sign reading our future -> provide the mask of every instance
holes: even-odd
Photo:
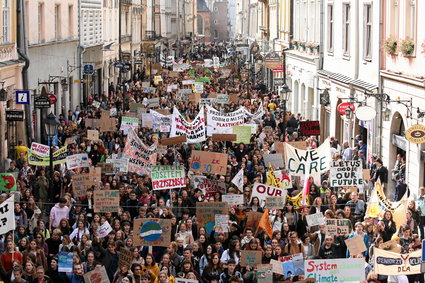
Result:
[[[363,185],[363,179],[362,160],[349,160],[347,161],[333,161],[331,167],[330,173],[331,177],[331,182],[330,187],[343,187],[350,186],[354,187]]]
[[[286,162],[287,168],[291,176],[303,176],[307,174],[311,175],[324,172],[330,169],[331,156],[330,151],[330,144],[328,138],[321,146],[315,149],[308,150],[304,150],[298,149],[292,146],[287,143],[285,143]]]

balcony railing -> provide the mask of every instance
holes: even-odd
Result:
[[[146,40],[152,40],[156,39],[156,32],[154,31],[146,31]]]

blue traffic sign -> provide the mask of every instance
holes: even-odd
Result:
[[[29,91],[21,90],[20,91],[16,91],[16,104],[30,104],[30,93]]]
[[[94,71],[94,65],[92,64],[85,64],[83,68],[83,74],[86,75],[93,75]]]
[[[422,240],[422,262],[425,263],[425,250],[424,246],[425,244],[425,240]]]

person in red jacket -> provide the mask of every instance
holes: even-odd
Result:
[[[5,272],[9,272],[13,267],[13,261],[18,261],[22,266],[23,262],[23,258],[21,253],[15,249],[15,245],[13,241],[8,241],[7,244],[7,251],[6,251],[1,255],[0,260],[2,266]]]

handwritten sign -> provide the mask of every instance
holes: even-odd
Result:
[[[88,174],[77,174],[72,176],[73,192],[74,197],[82,197],[86,196],[87,189],[91,188],[93,184],[92,183],[90,174],[86,173]]]
[[[109,212],[118,212],[119,208],[119,199],[120,201],[119,191],[115,190],[100,190],[102,191],[97,190],[99,191],[94,191],[94,212],[98,212],[102,213]]]
[[[124,266],[131,267],[132,262],[133,258],[133,252],[124,248],[125,247],[121,247],[120,249],[119,260],[119,267],[120,267]]]
[[[367,249],[362,236],[358,235],[354,236],[356,237],[346,239],[345,242],[347,247],[350,252],[351,255],[358,255],[367,250]]]
[[[31,151],[32,151],[41,156],[49,156],[50,151],[50,147],[47,145],[40,144],[35,142],[32,142],[31,147]]]
[[[205,227],[207,231],[208,235],[212,231],[215,225],[215,215],[218,214],[227,215],[228,213],[228,204],[224,202],[197,202],[196,205],[196,217],[198,221],[199,226],[201,227]]]
[[[186,180],[184,168],[183,166],[159,166],[153,165],[151,175],[152,182],[152,186],[153,190],[169,189],[173,188],[186,187]]]
[[[247,250],[242,250],[241,253],[241,258],[240,265],[243,266],[248,266],[252,267],[262,263],[262,253],[261,251]]]
[[[229,215],[216,214],[215,217],[215,231],[218,232],[228,232],[229,219]]]
[[[88,155],[89,154],[84,153],[80,154],[68,155],[66,158],[67,169],[70,170],[87,167],[89,167],[89,164]]]
[[[171,240],[171,234],[172,226],[171,219],[147,218],[140,219],[134,219],[133,236],[133,246],[156,246],[169,247]]]
[[[348,219],[326,219],[325,228],[326,234],[333,236],[344,235],[345,235],[349,234],[351,226],[351,221]]]
[[[324,217],[322,212],[318,212],[320,213],[317,213],[309,215],[306,216],[307,223],[309,227],[321,225],[325,224],[324,223]]]
[[[285,205],[286,201],[286,197],[282,196],[267,196],[266,199],[266,207],[270,209],[283,209]]]
[[[222,182],[220,182],[217,180],[212,180],[208,178],[205,177],[207,176],[193,176],[193,183],[195,188],[199,188],[200,189],[202,193],[202,197],[205,199],[211,197],[213,197],[216,192],[220,192],[222,194],[226,192],[226,187],[227,189],[226,183]]]
[[[191,158],[190,171],[203,173],[210,174],[217,174],[226,175],[227,169],[227,158],[228,160],[227,154],[221,153],[210,152],[198,151],[194,150],[192,153]]]
[[[167,138],[161,139],[160,142],[163,145],[173,145],[185,143],[187,142],[187,140],[186,136],[175,136],[177,137]]]
[[[227,195],[222,195],[222,200],[223,202],[227,202],[229,205],[229,207],[234,206],[240,205],[244,203],[244,196],[241,194],[225,194]]]
[[[90,140],[95,141],[99,140],[99,132],[96,130],[87,130],[87,139]]]
[[[287,190],[286,190],[268,185],[263,184],[259,183],[254,183],[254,185],[251,196],[251,201],[253,197],[257,197],[259,199],[261,207],[265,207],[266,203],[266,198],[272,196],[277,196],[281,197],[286,198],[287,192]]]
[[[106,271],[105,266],[102,265],[101,267],[98,267],[91,271],[84,274],[83,276],[85,283],[110,283],[108,275]]]
[[[71,252],[60,252],[58,255],[58,271],[61,272],[73,272],[73,253]]]
[[[355,187],[363,185],[363,177],[362,160],[350,160],[344,161],[333,161],[331,165],[330,172],[330,187]]]
[[[107,236],[113,230],[108,221],[106,221],[100,226],[99,226],[96,232],[97,232],[97,236],[100,238],[103,238]]]

